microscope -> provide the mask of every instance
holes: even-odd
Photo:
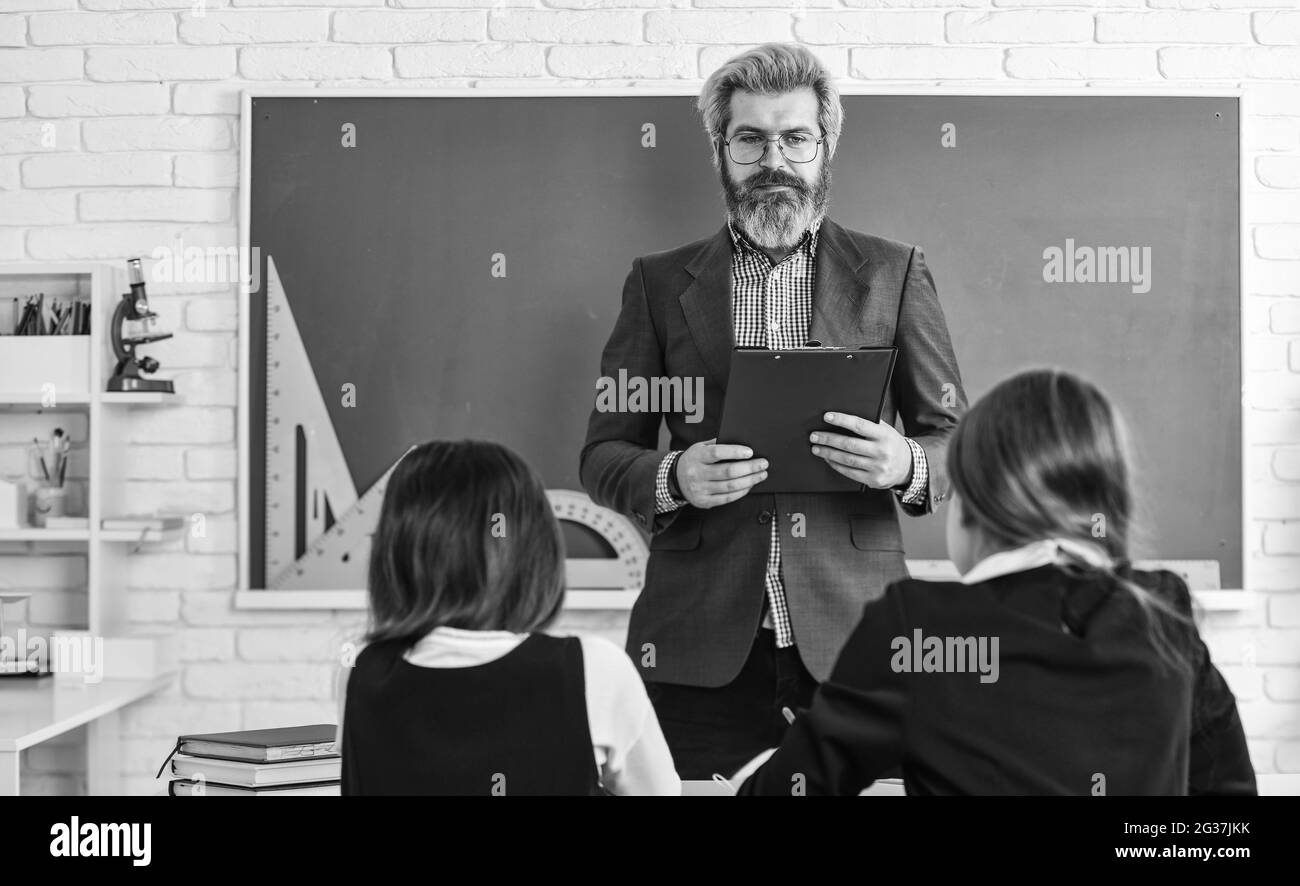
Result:
[[[111,392],[154,392],[175,393],[172,380],[143,378],[140,373],[153,374],[161,365],[153,357],[136,355],[135,348],[139,345],[171,338],[172,333],[153,333],[124,337],[123,326],[127,321],[141,321],[146,328],[158,317],[148,306],[141,260],[135,258],[128,261],[130,291],[122,294],[112,319],[110,333],[112,346],[117,362],[112,376],[108,381],[107,390]]]

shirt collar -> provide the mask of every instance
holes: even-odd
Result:
[[[503,656],[514,649],[529,636],[525,633],[514,633],[504,630],[472,630],[439,625],[431,630],[404,653],[404,658],[414,664],[427,667],[456,668],[471,667],[487,663]]]
[[[727,223],[734,249],[738,251],[747,250],[766,257],[768,256],[751,241],[747,235],[743,233],[735,223],[733,216],[729,212]],[[820,227],[825,215],[818,215],[806,231],[796,247],[797,250],[802,250],[810,257],[815,257]]]
[[[505,630],[477,630],[441,625],[434,628],[421,638],[417,643],[448,643],[459,644],[492,643],[513,639],[517,639],[526,635]]]
[[[1080,559],[1102,568],[1112,565],[1110,558],[1096,546],[1067,538],[1048,538],[1029,543],[1018,548],[994,553],[973,566],[962,578],[961,582],[967,585],[976,584],[999,576],[1028,570],[1051,564],[1065,563]]]

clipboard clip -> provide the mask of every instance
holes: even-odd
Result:
[[[868,344],[863,344],[843,346],[833,346],[823,345],[819,340],[811,339],[801,345],[785,348],[774,348],[758,345],[738,345],[733,347],[733,351],[759,351],[782,350],[820,350],[824,351],[835,350],[849,351],[856,350],[869,350],[880,346],[875,346]]]
[[[819,340],[811,339],[804,343],[803,348],[813,348],[821,350],[867,350],[875,347],[868,344],[863,344],[843,346],[831,346],[823,345]]]

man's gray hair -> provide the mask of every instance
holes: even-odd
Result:
[[[820,106],[819,123],[826,138],[825,146],[828,158],[833,157],[842,126],[843,112],[839,92],[828,70],[810,50],[800,44],[772,42],[760,45],[726,61],[706,80],[698,101],[698,108],[709,141],[715,168],[721,163],[720,144],[731,121],[731,96],[737,90],[766,95],[776,95],[808,87],[816,94]]]

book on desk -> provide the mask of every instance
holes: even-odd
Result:
[[[186,735],[180,736],[164,767],[170,761],[172,777],[167,790],[170,796],[336,796],[340,794],[341,758],[335,747],[336,726],[332,724],[314,724],[305,726]]]

